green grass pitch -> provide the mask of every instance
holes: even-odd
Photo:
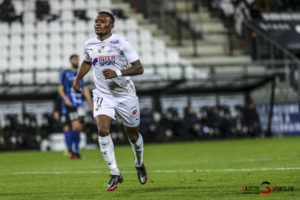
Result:
[[[139,185],[135,171],[133,153],[129,145],[115,147],[116,156],[119,167],[124,177],[124,182],[118,185],[117,190],[109,192],[105,190],[109,177],[107,167],[99,150],[82,150],[83,160],[70,160],[60,152],[48,152],[44,153],[36,151],[18,152],[0,152],[0,200],[27,200],[62,199],[71,200],[97,199],[101,200],[124,199],[148,199],[171,200],[178,199],[182,200],[189,199],[231,199],[282,199],[286,200],[295,199],[300,199],[300,137],[292,137],[288,138],[255,139],[215,141],[206,141],[179,143],[145,145],[144,159],[149,175],[149,179],[147,185]],[[242,186],[259,186],[262,181],[269,181],[272,186],[293,186],[295,191],[277,192],[273,191],[268,194],[247,194],[242,191]]]

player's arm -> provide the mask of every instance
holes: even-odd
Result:
[[[110,69],[105,69],[103,70],[103,74],[106,79],[114,78],[118,76],[133,76],[143,74],[144,70],[142,65],[140,61],[141,60],[137,60],[131,63],[133,65],[129,68],[124,70],[119,71],[114,71]],[[116,74],[119,73],[121,74]]]
[[[84,92],[81,90],[83,89],[79,87],[81,86],[80,80],[88,73],[90,69],[92,64],[91,62],[83,61],[81,65],[78,73],[75,78],[73,86],[73,88],[75,91],[75,92],[79,93]]]
[[[84,87],[83,90],[83,94],[86,100],[88,101],[91,111],[93,111],[93,103],[89,89],[86,87]]]
[[[64,101],[66,105],[67,106],[72,107],[72,102],[69,100],[64,91],[64,86],[63,85],[59,85],[58,88],[58,92],[61,97]]]

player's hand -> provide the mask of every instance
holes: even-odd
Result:
[[[109,79],[117,77],[117,76],[116,72],[110,69],[104,69],[102,72],[105,78],[105,79]]]
[[[82,88],[80,87],[81,85],[80,81],[76,81],[76,79],[73,84],[73,88],[76,93],[82,93]]]
[[[72,103],[67,97],[64,101],[66,105],[66,106],[71,107],[74,105]]]

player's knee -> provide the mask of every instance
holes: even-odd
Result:
[[[128,134],[128,137],[130,141],[134,143],[138,140],[139,134],[137,133],[130,133],[132,134]]]
[[[82,130],[82,124],[81,126],[80,122],[76,122],[78,121],[72,123],[72,129],[77,132],[81,132]]]
[[[101,127],[99,128],[98,129],[98,135],[102,137],[108,136],[110,133],[110,132],[109,128]]]

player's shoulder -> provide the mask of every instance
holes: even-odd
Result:
[[[87,46],[94,44],[98,42],[97,36],[93,36],[95,37],[92,37],[85,41],[84,45]]]
[[[61,71],[61,74],[67,74],[71,71],[68,69],[63,69],[65,70]]]
[[[118,42],[123,43],[129,40],[124,36],[119,34],[115,34],[114,32],[113,39],[112,37],[111,42]]]

